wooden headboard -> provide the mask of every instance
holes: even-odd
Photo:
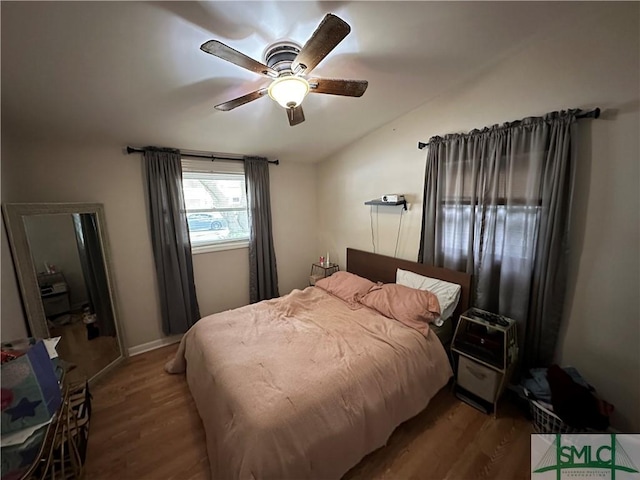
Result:
[[[470,301],[471,278],[470,274],[396,258],[359,250],[347,248],[347,271],[376,282],[389,283],[395,283],[397,267],[422,275],[461,285],[461,296],[453,317],[457,321],[459,315],[468,309]]]

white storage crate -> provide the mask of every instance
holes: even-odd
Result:
[[[534,430],[538,433],[556,433],[565,434],[586,433],[595,432],[592,430],[572,427],[563,422],[560,418],[551,411],[535,400],[529,398],[529,403],[533,421]]]

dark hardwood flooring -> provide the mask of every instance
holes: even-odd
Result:
[[[70,314],[71,322],[64,325],[53,325],[49,327],[51,337],[61,337],[56,349],[61,358],[77,366],[67,373],[67,380],[71,383],[81,382],[99,372],[120,356],[118,341],[115,336],[99,336],[89,340],[86,325],[81,321],[82,315],[77,313]]]
[[[176,344],[133,357],[93,387],[93,408],[85,473],[87,479],[132,479],[175,480],[209,479],[209,469],[203,428],[183,375],[169,375],[163,371],[164,362],[178,349]],[[422,413],[398,427],[386,446],[368,455],[344,476],[344,480],[367,479],[501,479],[512,480],[530,478],[530,442],[531,424],[518,409],[507,401],[500,402],[497,417],[484,414],[457,399],[448,388],[443,388]]]

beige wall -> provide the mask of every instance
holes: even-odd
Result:
[[[2,225],[2,237],[0,238],[1,256],[1,271],[0,286],[1,290],[0,294],[1,298],[0,313],[0,341],[8,341],[23,338],[27,335],[27,328],[24,321],[24,317],[14,271],[12,258],[3,220]]]
[[[96,202],[104,204],[119,314],[122,321],[126,346],[130,348],[157,343],[164,338],[161,328],[159,305],[146,212],[140,155],[124,155],[121,145],[92,145],[88,146],[46,145],[22,141],[19,148],[11,148],[11,142],[5,142],[3,137],[2,164],[2,202]],[[306,286],[309,265],[316,255],[314,214],[316,205],[314,196],[308,199],[308,192],[315,192],[315,165],[297,165],[282,161],[280,166],[270,166],[274,234],[281,293]],[[248,303],[247,249],[194,255],[196,286],[203,315],[239,306]],[[6,239],[3,234],[2,257],[2,339],[14,337],[25,331],[11,262],[6,261],[7,255]]]
[[[569,293],[565,313],[565,325],[559,343],[557,357],[561,365],[574,365],[616,409],[612,424],[623,430],[640,431],[640,360],[639,255],[640,243],[638,209],[639,175],[639,3],[602,4],[598,14],[588,18],[575,18],[572,25],[523,47],[511,57],[479,74],[473,81],[458,87],[374,132],[319,165],[318,184],[320,215],[319,245],[329,244],[336,253],[342,254],[347,246],[372,250],[370,209],[362,203],[383,193],[405,193],[411,205],[408,213],[403,217],[398,250],[398,257],[416,260],[420,235],[422,193],[426,152],[417,150],[417,141],[427,141],[431,136],[463,131],[560,109],[578,107],[586,109],[598,106],[605,110],[601,119],[580,121],[580,159],[576,181]],[[394,207],[379,207],[378,224],[374,229],[379,253],[394,255],[400,211]]]

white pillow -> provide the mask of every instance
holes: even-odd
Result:
[[[440,319],[433,323],[441,327],[445,320],[452,316],[457,306],[460,297],[461,289],[460,285],[424,276],[398,268],[396,275],[396,283],[401,285],[420,290],[428,290],[436,296],[439,302],[441,312]]]

